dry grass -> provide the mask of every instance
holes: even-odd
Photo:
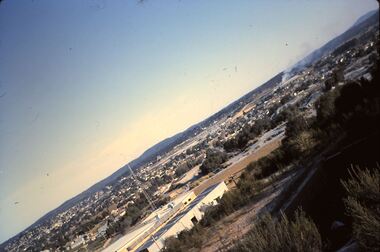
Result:
[[[236,211],[228,216],[219,221],[211,227],[206,229],[207,231],[205,234],[208,238],[206,242],[202,246],[201,251],[203,252],[220,251],[221,248],[232,245],[234,241],[239,239],[243,236],[248,233],[252,226],[252,219],[256,217],[258,213],[262,211],[268,203],[272,201],[277,195],[277,193],[273,193],[259,202],[255,203]]]
[[[362,170],[359,168],[351,169],[350,173],[350,177],[347,181],[342,181],[342,184],[349,196],[345,200],[347,214],[353,218],[353,236],[363,251],[380,251],[380,169],[379,166],[371,171],[367,169]]]
[[[296,213],[294,221],[290,221],[285,215],[281,216],[280,221],[273,218],[268,214],[264,215],[262,219],[255,225],[253,227],[245,238],[237,243],[230,251],[237,251],[241,252],[250,251],[270,251],[277,252],[306,251],[322,251],[322,243],[320,235],[316,226],[313,221],[306,217],[303,212]]]
[[[267,185],[258,196],[258,199],[244,207],[222,218],[210,227],[205,228],[206,231],[204,236],[207,237],[200,251],[205,252],[221,251],[221,249],[225,249],[232,246],[235,241],[240,239],[249,232],[253,224],[252,219],[256,219],[258,215],[268,210],[268,208],[276,199],[282,191],[282,189],[292,181],[293,177],[289,175],[275,182],[271,185]]]

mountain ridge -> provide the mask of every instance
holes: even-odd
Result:
[[[350,26],[347,30],[342,33],[334,38],[330,40],[319,48],[313,51],[301,60],[299,61],[291,67],[289,72],[293,73],[301,70],[310,65],[311,65],[324,56],[329,53],[330,53],[345,42],[352,38],[357,34],[363,29],[378,21],[379,19],[379,11],[378,9],[372,10],[363,15],[356,20],[354,24]]]

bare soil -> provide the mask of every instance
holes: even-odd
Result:
[[[238,210],[217,222],[217,223],[206,229],[205,237],[207,237],[207,241],[201,246],[203,247],[199,250],[203,252],[220,251],[226,250],[229,248],[249,231],[254,223],[254,219],[260,214],[268,211],[275,199],[291,181],[295,175],[294,173],[289,173],[288,175],[268,186],[258,195],[257,199],[247,206]]]

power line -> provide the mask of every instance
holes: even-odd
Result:
[[[129,164],[128,163],[128,167],[132,176],[135,180],[138,185],[142,190],[143,195],[144,195],[153,211],[155,211],[157,208],[154,203],[153,201],[146,192],[141,184],[141,183],[137,178],[135,174],[131,168]]]

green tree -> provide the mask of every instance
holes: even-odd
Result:
[[[200,167],[201,173],[205,175],[219,168],[221,168],[221,164],[227,161],[227,157],[226,153],[215,149],[208,149],[206,152],[206,158]]]

